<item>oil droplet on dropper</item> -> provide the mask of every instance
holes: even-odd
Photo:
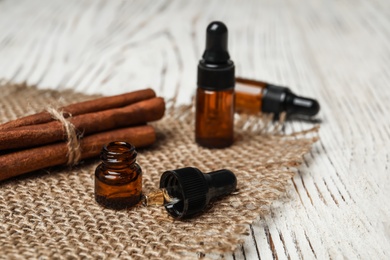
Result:
[[[142,201],[142,205],[145,206],[167,206],[175,204],[181,201],[180,200],[180,199],[173,197],[170,196],[165,188],[162,188],[156,191],[155,191],[143,196]]]

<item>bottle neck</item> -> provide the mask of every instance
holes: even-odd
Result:
[[[111,142],[103,147],[100,157],[102,161],[103,166],[107,168],[134,168],[136,164],[137,153],[134,146],[128,143],[124,142]]]

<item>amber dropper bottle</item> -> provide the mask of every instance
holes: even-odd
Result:
[[[142,193],[142,171],[140,167],[136,162],[137,153],[134,146],[125,142],[112,142],[102,148],[100,159],[101,157],[102,163],[96,168],[95,175],[95,198],[97,202],[105,207],[115,209],[122,209],[131,207],[135,205],[140,201]]]
[[[277,119],[281,112],[286,112],[287,116],[300,116],[311,117],[317,114],[320,109],[319,103],[314,99],[312,99],[295,95],[289,88],[274,85],[259,81],[252,80],[236,77],[236,90],[235,107],[237,112],[244,112],[254,114],[261,112],[269,113],[273,113]]]
[[[228,40],[228,28],[221,22],[211,22],[207,28],[206,35],[206,49],[198,66],[198,71],[196,101],[196,109],[195,138],[197,143],[202,146],[210,148],[222,148],[230,146],[233,142],[234,134],[233,135],[234,117],[234,87],[235,83],[234,74],[234,64],[230,59],[227,46]]]

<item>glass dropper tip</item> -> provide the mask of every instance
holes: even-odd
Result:
[[[173,197],[170,196],[165,188],[162,188],[147,194],[148,195],[143,195],[141,200],[143,206],[168,206],[173,205],[181,201],[180,200],[179,198]]]

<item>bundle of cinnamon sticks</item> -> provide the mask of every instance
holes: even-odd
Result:
[[[74,164],[79,160],[98,156],[103,145],[112,141],[125,141],[131,143],[138,148],[153,144],[156,139],[155,129],[146,123],[157,120],[163,117],[165,110],[164,100],[156,95],[152,88],[119,95],[101,98],[69,105],[55,110],[55,114],[45,111],[8,122],[0,125],[0,181],[36,170],[67,163]],[[68,125],[74,127],[77,137],[76,147],[69,147],[68,139],[71,137],[67,128]],[[78,152],[78,156],[74,161],[69,161],[70,152],[74,150]],[[53,115],[58,114],[60,118],[53,119]]]

